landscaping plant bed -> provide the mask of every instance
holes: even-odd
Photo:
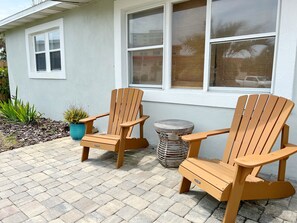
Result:
[[[67,123],[60,121],[55,121],[50,119],[44,118],[40,118],[37,122],[33,123],[27,124],[12,122],[0,117],[0,153],[5,151],[10,150],[17,148],[31,145],[52,140],[55,139],[64,137],[69,136],[69,127]]]

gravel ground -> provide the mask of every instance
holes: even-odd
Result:
[[[51,120],[52,119],[41,118],[35,123],[25,124],[10,122],[0,117],[0,152],[4,152],[4,151],[35,144],[48,141],[59,138],[69,136],[69,128],[68,124],[64,122]]]

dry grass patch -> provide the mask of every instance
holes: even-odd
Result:
[[[13,148],[18,146],[18,142],[15,136],[9,135],[11,136],[4,136],[2,132],[0,132],[0,152],[1,152],[12,149]]]

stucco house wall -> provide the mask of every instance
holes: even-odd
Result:
[[[51,16],[37,22],[11,30],[6,33],[7,41],[7,47],[8,67],[10,74],[11,93],[15,92],[14,88],[18,87],[19,94],[21,98],[35,105],[44,116],[59,120],[63,120],[63,113],[69,105],[81,105],[91,114],[103,113],[109,110],[109,96],[110,92],[114,87],[114,73],[113,60],[114,56],[113,39],[113,1],[105,0],[101,0],[92,2],[83,7],[67,11],[62,14]],[[48,22],[62,17],[64,21],[64,33],[66,76],[66,80],[42,79],[29,79],[26,55],[25,30],[30,27]]]
[[[18,87],[21,98],[32,103],[47,117],[63,120],[63,112],[70,104],[82,105],[92,115],[107,112],[109,108],[110,91],[115,87],[114,32],[114,1],[108,0],[97,0],[86,5],[51,17],[10,30],[6,33],[7,37],[8,67],[9,67],[11,88],[12,92]],[[25,43],[25,29],[46,22],[59,18],[64,18],[65,57],[66,69],[66,80],[56,80],[28,79]],[[203,106],[153,102],[144,101],[144,113],[151,116],[145,126],[145,135],[153,146],[157,144],[158,139],[153,127],[153,123],[158,120],[171,118],[191,120],[195,126],[194,131],[204,131],[229,127],[233,116],[234,109],[230,108],[211,107]],[[211,138],[202,144],[201,156],[220,158],[223,154],[226,135]],[[297,107],[295,107],[288,122],[291,126],[290,133],[290,142],[297,144]],[[295,172],[297,168],[297,155],[289,158],[287,176],[297,179]],[[277,174],[277,163],[264,168],[264,172]],[[101,132],[106,130],[106,119],[95,123]],[[297,66],[296,55],[292,55],[290,65],[294,67],[294,75],[297,75],[296,70]],[[293,100],[297,104],[297,82],[295,77]],[[289,0],[288,11],[295,4],[293,0]],[[295,33],[291,36],[297,36],[297,29],[290,31]],[[278,68],[280,72],[284,71],[284,66]],[[289,16],[295,14],[291,12]],[[284,48],[279,50],[288,50]],[[291,21],[291,18],[286,21]]]

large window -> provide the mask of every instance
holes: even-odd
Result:
[[[161,102],[194,104],[227,107],[233,107],[238,96],[247,93],[273,93],[289,97],[288,92],[293,92],[284,90],[284,83],[292,84],[294,68],[290,67],[290,73],[288,77],[284,64],[288,63],[284,58],[284,52],[293,41],[287,34],[288,30],[283,23],[293,27],[289,20],[289,16],[285,17],[284,5],[291,4],[278,0],[156,0],[144,0],[140,1],[122,0],[115,0],[115,63],[116,87],[138,87],[145,90],[144,100]],[[280,28],[284,29],[281,39],[278,32]],[[291,54],[290,61],[294,60],[296,54]]]
[[[129,31],[128,44],[129,64],[130,84],[134,85],[151,86],[155,86],[159,87],[162,85],[163,53],[163,7],[158,7],[152,9],[130,14],[128,16],[128,27]]]
[[[211,11],[211,34],[210,45],[211,60],[210,79],[209,86],[220,87],[261,88],[271,88],[271,84],[273,69],[273,64],[275,45],[277,9],[278,0],[218,0],[212,2]]]
[[[62,20],[57,20],[51,22],[27,29],[26,31],[27,45],[28,65],[30,78],[44,78],[65,79],[65,73],[63,45],[63,27]]]
[[[162,88],[166,86],[169,88],[182,89],[186,88],[201,89],[206,86],[207,90],[217,90],[229,88],[240,91],[241,88],[259,89],[263,91],[271,89],[275,44],[278,0],[223,0],[209,1],[210,9],[209,33],[206,32],[207,0],[190,0],[181,2],[169,1],[170,3],[161,6],[129,13],[127,22],[128,32],[128,46],[127,51],[129,78],[129,86]],[[170,43],[171,47],[169,54],[165,55],[164,51]],[[165,18],[171,18],[165,23]],[[209,44],[205,46],[206,38]],[[167,37],[165,30],[169,30]],[[253,81],[249,81],[252,77]]]

